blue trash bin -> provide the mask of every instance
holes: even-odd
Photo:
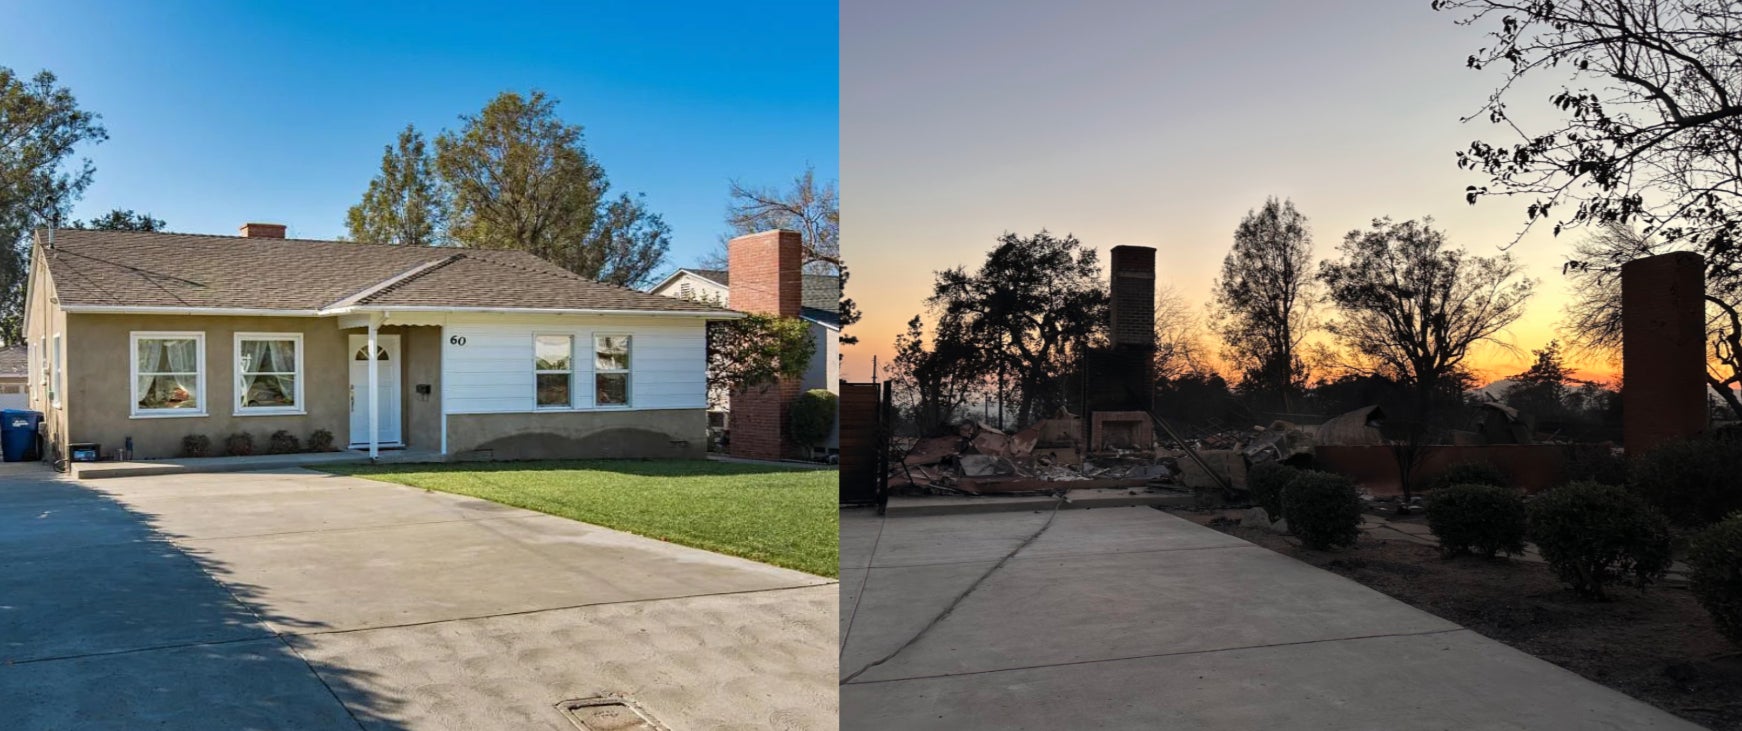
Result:
[[[5,462],[19,462],[40,459],[38,451],[38,433],[43,414],[34,410],[0,410],[0,452]]]

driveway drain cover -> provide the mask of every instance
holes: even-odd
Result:
[[[600,697],[586,699],[565,701],[558,706],[577,727],[586,731],[667,731],[665,727],[657,723],[625,699],[612,697]]]

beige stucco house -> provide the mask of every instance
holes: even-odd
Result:
[[[237,236],[79,230],[37,231],[32,251],[26,316],[31,408],[45,412],[46,454],[64,458],[69,444],[98,444],[105,459],[131,439],[135,459],[177,457],[186,435],[206,435],[218,449],[232,433],[248,432],[261,447],[271,433],[283,429],[305,441],[316,429],[331,432],[338,447],[370,451],[403,447],[457,458],[646,457],[702,456],[706,448],[706,322],[741,316],[722,307],[658,296],[587,280],[527,253],[284,239],[283,225],[247,224]]]

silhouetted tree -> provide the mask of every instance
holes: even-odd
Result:
[[[1240,371],[1242,390],[1266,395],[1287,410],[1291,399],[1306,385],[1306,368],[1298,349],[1310,328],[1310,310],[1318,298],[1312,259],[1312,242],[1306,219],[1290,202],[1272,198],[1243,218],[1235,232],[1233,245],[1213,286],[1212,310],[1214,325],[1222,337],[1229,362]]]
[[[1518,276],[1519,268],[1507,254],[1496,257],[1470,257],[1461,249],[1449,249],[1443,233],[1432,228],[1430,219],[1394,223],[1389,219],[1377,219],[1369,230],[1351,230],[1339,248],[1343,260],[1323,262],[1320,273],[1339,316],[1327,326],[1349,351],[1355,371],[1381,375],[1413,388],[1418,417],[1429,415],[1435,403],[1450,395],[1472,346],[1485,342],[1503,345],[1496,337],[1521,316],[1535,282]]]
[[[940,322],[951,317],[961,322],[961,337],[981,350],[988,377],[1007,376],[1016,391],[1017,424],[1026,425],[1037,415],[1059,407],[1065,401],[1059,377],[1079,364],[1084,349],[1105,332],[1108,296],[1102,285],[1097,253],[1069,235],[1059,239],[1044,230],[1027,238],[1006,232],[976,272],[971,273],[960,267],[936,273],[933,296],[927,300]]]
[[[885,375],[894,386],[897,402],[922,435],[935,433],[951,422],[983,384],[984,353],[964,335],[959,318],[947,316],[940,321],[928,350],[922,320],[917,315],[910,320],[906,331],[898,335],[895,342],[895,356],[885,367]]]

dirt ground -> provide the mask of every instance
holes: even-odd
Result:
[[[1544,563],[1474,557],[1442,558],[1436,548],[1402,540],[1363,538],[1354,548],[1327,552],[1306,551],[1296,539],[1256,528],[1243,528],[1215,513],[1181,513],[1185,517],[1346,577],[1717,731],[1742,731],[1742,652],[1717,632],[1710,617],[1684,586],[1656,583],[1642,592],[1623,587],[1611,591],[1611,602],[1581,600],[1556,581]]]

